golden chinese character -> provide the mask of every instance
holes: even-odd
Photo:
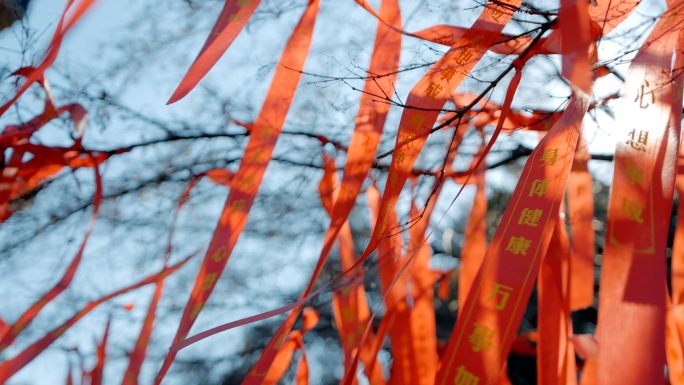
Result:
[[[482,45],[481,43],[484,39],[484,37],[481,33],[473,38],[469,46],[470,47],[476,48],[481,46]]]
[[[542,214],[543,214],[543,210],[539,209],[532,209],[524,208],[521,213],[518,223],[519,224],[535,227],[538,225],[540,219]]]
[[[260,134],[260,138],[263,139],[269,139],[276,135],[276,128],[271,125],[267,124],[262,127],[262,130]]]
[[[536,195],[541,197],[542,196],[548,192],[548,188],[547,183],[548,185],[549,180],[543,179],[537,179],[533,181],[529,194],[530,197]]]
[[[274,349],[280,349],[282,346],[286,341],[288,337],[287,334],[282,334],[278,339],[274,345]]]
[[[346,339],[347,346],[348,348],[352,348],[356,347],[356,343],[357,343],[356,339],[356,335],[353,333],[349,333],[351,334],[347,334]]]
[[[586,190],[586,186],[584,185],[578,185],[577,189],[576,190],[577,195],[583,195]]]
[[[441,80],[450,81],[452,78],[456,73],[457,72],[455,67],[448,67],[440,71],[440,78]]]
[[[147,345],[149,338],[148,336],[142,336],[144,337],[140,338],[136,345],[137,346],[141,348]]]
[[[238,21],[242,20],[245,17],[243,16],[245,15],[236,13],[237,14],[231,14],[229,17],[229,22]]]
[[[398,181],[398,177],[396,173],[393,173],[390,177],[390,185],[391,187],[395,187]]]
[[[365,175],[366,171],[367,171],[366,167],[362,164],[358,162],[350,163],[348,168],[350,176],[351,175]]]
[[[470,49],[464,49],[453,59],[455,63],[461,66],[465,65],[467,63],[472,59],[473,55]]]
[[[639,151],[646,152],[645,146],[647,145],[648,137],[648,131],[640,130],[637,138],[636,134],[636,130],[632,129],[628,134],[629,139],[626,142],[626,144],[630,144],[631,147]]]
[[[22,318],[24,319],[20,319],[11,327],[10,331],[10,335],[14,336],[15,337],[20,333],[21,333],[26,326],[29,320],[30,319]]]
[[[558,149],[554,148],[552,149],[548,149],[544,150],[541,159],[545,166],[554,166],[558,157]]]
[[[643,109],[648,108],[651,104],[655,103],[655,97],[654,90],[650,89],[650,85],[648,81],[644,79],[644,82],[637,91],[637,95],[633,102],[639,101],[639,107]],[[648,101],[644,102],[644,98],[646,95],[650,95],[650,104]]]
[[[351,286],[345,285],[347,286],[343,286],[340,290],[340,295],[343,297],[348,297],[351,291]]]
[[[221,246],[215,250],[211,257],[212,261],[218,262],[225,258],[226,256],[226,249],[225,244]]]
[[[400,150],[401,151],[397,151],[395,156],[396,158],[397,164],[398,166],[402,164],[405,160],[405,154],[404,152]]]
[[[58,337],[62,335],[68,330],[70,325],[69,324],[65,324],[56,329],[51,333],[53,337]]]
[[[476,352],[483,351],[489,351],[492,345],[492,341],[495,334],[493,330],[481,324],[475,323],[473,332],[469,335],[469,340],[472,346],[472,350]]]
[[[196,318],[203,307],[204,304],[202,303],[197,303],[193,308],[193,309],[190,316],[192,320]]]
[[[453,41],[453,39],[452,35],[448,34],[446,35],[442,35],[433,39],[434,42],[445,45],[451,45]]]
[[[498,22],[500,22],[499,19],[502,15],[503,17],[503,12],[498,8],[500,7],[495,7],[492,11],[491,15],[493,19],[497,21]]]
[[[435,99],[438,95],[439,97],[439,93],[442,89],[442,86],[433,82],[431,82],[427,87],[425,90],[426,95],[432,99]]]
[[[218,277],[218,273],[209,273],[211,274],[207,274],[202,285],[200,290],[202,291],[206,291],[211,289],[215,283]]]
[[[466,370],[464,365],[462,365],[457,368],[457,372],[456,376],[454,380],[454,385],[478,385],[479,381],[479,377],[471,373]]]
[[[517,48],[518,44],[518,40],[516,39],[510,39],[505,42],[505,46],[509,48],[512,52],[513,51]]]
[[[371,139],[369,135],[368,134],[364,134],[363,137],[363,142],[362,147],[363,145],[364,150],[368,151],[372,151],[373,149],[373,144],[371,143]]]
[[[254,182],[254,175],[249,175],[241,180],[239,184],[242,189],[248,189],[253,186]]]
[[[642,217],[643,210],[643,206],[640,202],[623,197],[622,206],[622,212],[627,218],[636,222],[642,224],[644,221]]]
[[[626,169],[625,171],[629,180],[631,184],[637,184],[643,186],[644,184],[643,178],[643,174],[642,170],[638,168],[635,164],[631,162],[627,164]]]
[[[408,149],[409,149],[413,148],[414,144],[414,140],[416,139],[416,135],[411,133],[402,133],[400,137],[399,143],[403,145]]]
[[[252,0],[238,0],[237,4],[239,8],[240,7],[244,7],[250,5],[250,4]]]
[[[387,225],[385,219],[389,214],[389,208],[386,207],[381,210],[380,211],[380,215],[377,220],[377,221],[381,222],[380,223],[378,230],[379,234],[385,234],[385,230],[387,230]],[[393,187],[397,182],[397,178],[396,177],[394,178],[390,178],[390,183]],[[396,174],[393,175],[396,176]]]
[[[348,322],[352,322],[355,318],[355,314],[354,309],[347,307],[345,307],[341,309],[341,314],[343,321]]]
[[[246,206],[246,200],[242,199],[241,199],[234,201],[231,206],[231,211],[243,211]]]
[[[137,381],[137,374],[133,371],[129,371],[127,370],[125,374],[124,381],[122,382],[127,383],[136,383]]]
[[[505,308],[508,300],[513,289],[512,287],[506,286],[495,282],[493,283],[494,287],[491,295],[487,298],[487,302],[491,302],[498,299],[498,300],[494,306],[496,310],[501,310]]]
[[[263,163],[267,161],[264,156],[266,155],[265,152],[264,148],[258,148],[254,153],[251,159],[252,164],[253,163]]]
[[[412,115],[409,119],[408,123],[409,129],[415,132],[419,131],[422,127],[424,123],[425,119],[425,115],[416,113]]]
[[[521,255],[526,255],[528,249],[531,244],[531,240],[529,240],[523,237],[511,237],[505,250],[505,251],[509,251],[516,255],[523,254]]]

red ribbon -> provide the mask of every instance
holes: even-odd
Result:
[[[230,46],[251,17],[261,0],[225,0],[224,7],[197,57],[167,103],[172,104],[186,96],[202,79],[216,63]]]
[[[588,107],[588,100],[575,93],[563,116],[529,157],[513,196],[487,252],[484,262],[463,305],[456,325],[443,359],[435,384],[440,385],[453,382],[491,384],[498,381],[524,310],[524,306],[530,294],[554,227],[578,138],[581,120]]]
[[[166,267],[157,273],[147,277],[135,284],[123,288],[90,302],[73,316],[58,327],[53,329],[41,338],[26,348],[20,353],[14,357],[5,361],[0,364],[0,384],[5,382],[27,364],[31,361],[81,319],[86,315],[103,303],[113,298],[131,291],[146,285],[158,282],[175,272],[198,253],[193,254],[174,265]]]

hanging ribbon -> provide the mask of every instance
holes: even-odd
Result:
[[[677,213],[677,220],[672,249],[671,266],[671,277],[672,299],[666,315],[666,356],[670,381],[672,385],[684,385],[684,241],[684,146],[680,143],[675,186],[679,198]],[[678,106],[682,105],[684,82],[682,71],[684,67],[684,30],[679,33],[674,67],[673,76],[674,80],[672,98],[672,106]],[[670,124],[675,133],[681,131],[682,110],[677,108],[671,108]]]
[[[527,36],[513,36],[501,33],[501,30],[493,30],[482,24],[475,24],[470,29],[466,28],[447,25],[438,25],[430,27],[414,33],[404,31],[401,27],[395,26],[380,14],[378,14],[366,0],[354,0],[358,4],[384,24],[397,33],[448,46],[452,46],[460,40],[466,33],[470,31],[482,36],[489,36],[493,38],[494,44],[489,49],[496,53],[506,55],[517,54],[521,53],[535,40]],[[555,54],[559,53],[557,39],[557,35],[553,34],[548,38],[543,39],[539,53],[548,54]],[[505,12],[509,12],[516,7],[512,6],[506,11],[495,9],[493,16],[497,23],[505,16]]]
[[[630,0],[610,1],[594,0],[591,7],[588,7],[588,12],[591,19],[595,24],[592,30],[596,30],[600,31],[599,36],[596,36],[597,39],[606,35],[615,28],[630,15],[633,10],[640,4],[642,0]]]
[[[94,367],[87,375],[90,385],[102,385],[103,381],[104,369],[106,358],[106,350],[107,342],[111,320],[111,317],[107,322],[105,330],[101,341],[98,343],[96,353],[97,360]]]
[[[40,65],[25,72],[24,75],[26,79],[13,98],[0,107],[0,116],[2,116],[28,89],[33,83],[41,80],[46,69],[52,65],[56,59],[65,35],[84,14],[94,4],[95,0],[68,0],[55,32],[46,52],[45,57]],[[67,21],[67,15],[71,16]]]
[[[569,339],[572,335],[572,324],[570,318],[569,286],[570,282],[570,245],[564,221],[564,213],[557,221],[541,267],[538,283],[538,328],[539,338],[537,344],[537,380],[540,384],[549,385],[573,385],[577,383],[574,348]]]
[[[486,218],[487,210],[486,183],[485,174],[487,167],[486,163],[482,162],[479,167],[473,178],[476,184],[476,190],[472,208],[467,223],[464,233],[464,242],[461,250],[460,271],[458,285],[458,301],[459,305],[463,305],[484,258],[487,246],[487,240],[486,236],[487,224]],[[480,148],[476,157],[478,159],[484,155],[484,143]]]
[[[390,31],[383,25],[379,25],[377,30],[374,49],[369,70],[371,78],[366,81],[362,95],[360,108],[355,122],[356,126],[350,142],[341,186],[331,214],[331,224],[326,233],[323,246],[318,261],[308,285],[300,297],[305,298],[312,290],[318,276],[323,268],[337,236],[350,213],[364,181],[372,165],[381,136],[389,106],[383,103],[376,103],[375,99],[380,95],[392,95],[399,61],[401,38]],[[256,385],[261,383],[261,378],[269,366],[278,349],[276,342],[281,340],[291,329],[302,308],[298,307],[291,313],[271,339],[259,359],[243,382],[243,385]],[[384,0],[381,5],[381,12],[391,23],[390,25],[401,26],[401,17],[397,0]],[[376,79],[375,74],[392,74]]]
[[[102,183],[97,164],[94,162],[93,168],[95,176],[95,185],[96,189],[93,201],[93,211],[87,231],[75,256],[62,277],[49,291],[42,296],[21,315],[14,324],[9,327],[6,332],[1,335],[0,340],[0,352],[12,344],[18,335],[31,323],[44,307],[68,288],[72,281],[80,264],[87,243],[94,227],[99,211],[100,204],[102,199]]]
[[[443,185],[437,178],[434,183],[439,183],[429,198],[425,208],[421,213],[414,205],[412,218],[420,215],[419,219],[415,222],[409,230],[409,239],[407,252],[404,259],[408,259],[412,255],[416,254],[412,269],[404,274],[410,274],[410,335],[412,340],[410,345],[413,353],[412,381],[408,384],[423,385],[433,385],[437,370],[438,358],[437,354],[436,323],[434,307],[434,288],[435,282],[433,273],[430,269],[430,261],[432,254],[432,248],[425,235],[435,206]]]
[[[586,94],[591,95],[592,81],[592,65],[589,59],[588,55],[592,42],[590,17],[589,19],[588,9],[589,3],[585,0],[560,0],[561,5],[558,18],[560,23],[559,27],[561,34],[562,74],[575,87],[582,90]]]
[[[251,17],[261,0],[226,0],[223,8],[207,39],[204,44],[197,57],[172,95],[167,104],[172,104],[186,96],[201,80],[217,62],[230,46]]]
[[[159,281],[155,286],[155,290],[139,335],[136,341],[134,349],[129,355],[129,363],[123,377],[122,385],[137,385],[139,373],[146,354],[147,349],[154,325],[155,315],[156,309],[163,290],[163,281]]]
[[[461,384],[478,383],[482,385],[494,383],[498,380],[523,314],[524,306],[530,294],[554,227],[578,138],[581,120],[588,107],[589,100],[576,91],[562,117],[529,157],[513,196],[487,252],[484,262],[463,305],[437,377],[436,385],[451,383]]]
[[[493,41],[492,36],[480,35],[473,31],[479,29],[474,27],[465,34],[433,67],[414,87],[407,98],[407,105],[419,107],[420,109],[410,108],[403,111],[395,148],[389,172],[387,185],[381,201],[380,218],[375,227],[369,244],[359,261],[364,261],[376,247],[382,238],[392,231],[387,217],[396,205],[400,193],[441,109],[453,91],[482,57]],[[493,7],[486,7],[474,26],[488,25],[495,30],[501,30],[513,14],[505,7],[497,5]],[[495,12],[503,12],[502,16],[495,18]],[[515,6],[520,3],[515,1],[509,5]]]
[[[614,162],[615,168],[608,215],[599,297],[599,309],[600,319],[597,326],[597,335],[600,345],[596,366],[596,384],[618,383],[622,385],[662,383],[665,360],[665,300],[662,283],[666,276],[665,255],[667,231],[663,231],[668,223],[673,196],[676,155],[679,135],[668,122],[670,116],[672,56],[677,34],[683,20],[677,13],[684,5],[680,2],[668,1],[669,9],[661,18],[630,66],[620,104],[617,127],[618,138]],[[649,360],[643,360],[643,352],[649,352]]]
[[[63,323],[26,348],[20,353],[12,358],[0,363],[0,383],[4,383],[54,342],[70,328],[86,315],[103,303],[113,298],[149,284],[155,283],[165,279],[168,276],[174,273],[199,252],[196,252],[174,265],[166,267],[159,272],[149,276],[135,284],[123,288],[90,302],[73,316]]]
[[[60,171],[65,166],[69,166],[73,164],[74,168],[85,167],[92,167],[96,159],[103,161],[108,157],[104,154],[86,154],[93,162],[87,162],[77,158],[83,154],[80,137],[71,148],[49,147],[29,143],[30,138],[41,128],[50,121],[64,113],[69,112],[74,125],[74,133],[79,136],[83,133],[86,122],[86,112],[84,108],[77,104],[68,105],[56,108],[51,104],[48,86],[44,86],[48,95],[44,112],[30,121],[19,126],[7,125],[0,135],[0,161],[7,163],[0,170],[0,224],[10,216],[9,206],[10,200],[26,193],[37,187],[39,183]],[[12,153],[8,161],[4,162],[4,156],[5,150],[12,148]],[[25,163],[23,159],[26,153],[31,153],[33,158]]]
[[[382,369],[376,359],[371,355],[374,337],[369,338],[364,346],[360,347],[358,345],[364,326],[370,315],[369,309],[363,284],[363,271],[359,268],[348,281],[337,287],[333,293],[332,304],[335,320],[339,334],[341,346],[344,354],[344,365],[345,371],[350,367],[353,354],[358,348],[365,366],[364,370],[372,385],[383,384]],[[320,193],[324,208],[332,215],[333,204],[339,197],[339,188],[334,160],[324,155],[324,175],[319,186]],[[340,264],[343,271],[347,270],[356,260],[351,230],[349,223],[345,222],[338,236],[338,243],[340,250]],[[375,372],[375,377],[371,377],[371,372]]]
[[[261,111],[252,128],[241,164],[232,181],[229,195],[199,272],[174,339],[174,344],[185,339],[191,327],[207,300],[224,269],[227,262],[247,221],[249,211],[253,203],[264,175],[294,95],[310,46],[314,26],[319,7],[319,0],[311,0],[308,7],[292,34],[284,50]],[[175,357],[175,351],[170,351],[165,360],[155,380],[155,384],[160,384]]]
[[[263,385],[275,385],[280,382],[290,366],[294,352],[298,350],[301,352],[301,358],[296,371],[295,380],[296,385],[308,385],[308,364],[303,339],[304,334],[315,327],[318,323],[319,317],[317,312],[310,308],[303,309],[303,326],[301,331],[299,330],[292,331],[288,336],[287,340],[284,344],[283,348],[279,350],[269,370],[264,377]]]

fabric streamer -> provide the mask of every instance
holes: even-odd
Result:
[[[230,192],[199,272],[174,339],[175,344],[185,339],[191,327],[207,300],[224,269],[227,262],[247,221],[249,211],[254,201],[291,103],[309,50],[314,26],[319,7],[319,0],[311,0],[299,23],[295,28],[283,52],[262,108],[252,128],[242,161],[232,180]],[[155,380],[155,384],[160,384],[175,357],[175,351],[169,351]]]
[[[308,385],[308,364],[303,339],[304,335],[316,326],[319,320],[319,316],[317,312],[311,308],[305,308],[303,311],[303,325],[301,330],[295,330],[290,333],[285,343],[283,348],[278,351],[272,365],[267,373],[264,377],[263,385],[275,385],[280,382],[290,365],[295,351],[301,351],[300,361],[296,370],[295,381],[296,385]]]
[[[344,355],[344,364],[345,372],[350,365],[354,351],[358,349],[364,363],[364,370],[372,385],[381,385],[385,383],[382,377],[382,368],[372,354],[374,337],[369,338],[364,346],[359,348],[358,343],[363,332],[363,327],[370,315],[369,309],[363,284],[363,273],[362,269],[357,269],[348,281],[344,283],[333,292],[332,303],[333,311],[340,338],[340,342]],[[339,198],[339,186],[336,174],[336,169],[334,160],[324,155],[324,175],[319,186],[320,195],[324,207],[331,216],[334,203]],[[343,271],[348,269],[356,259],[350,225],[346,221],[337,237],[340,250],[340,264]]]
[[[443,359],[435,385],[453,383],[457,385],[483,384],[493,384],[497,382],[509,352],[524,310],[524,306],[531,292],[554,227],[578,138],[581,120],[588,107],[589,101],[580,91],[575,91],[569,105],[561,118],[530,155],[509,205],[485,256],[484,262],[463,305]]]
[[[193,257],[199,252],[195,252],[179,262],[143,279],[137,283],[123,288],[113,292],[89,303],[73,316],[56,328],[53,329],[13,358],[6,360],[0,364],[0,383],[4,383],[11,377],[48,347],[70,328],[86,315],[103,303],[118,296],[147,285],[161,281],[178,270]]]
[[[230,46],[247,23],[258,6],[261,0],[225,0],[224,7],[197,57],[167,103],[172,104],[186,96],[201,80],[217,62]]]
[[[594,279],[595,234],[593,228],[594,204],[592,186],[592,177],[588,170],[588,161],[590,157],[585,140],[581,137],[578,145],[569,178],[567,190],[567,203],[570,221],[572,254],[570,268],[570,310],[576,310],[589,307],[594,303]]]
[[[469,217],[464,233],[464,242],[461,250],[460,269],[458,293],[458,304],[463,305],[470,289],[485,256],[487,245],[487,239],[486,235],[487,225],[486,217],[487,211],[486,182],[485,177],[486,163],[482,162],[474,176],[476,186],[476,190],[472,208]],[[482,157],[484,152],[484,146],[481,146],[476,158]]]
[[[42,79],[45,70],[53,64],[56,59],[65,35],[96,1],[94,0],[68,0],[55,32],[46,52],[45,57],[39,66],[31,69],[24,74],[26,79],[13,98],[0,107],[0,116],[3,116],[6,111],[24,94],[33,83]]]
[[[630,65],[618,111],[618,138],[614,162],[615,168],[609,207],[599,295],[599,321],[597,327],[599,350],[595,363],[597,384],[612,384],[629,385],[662,383],[665,361],[665,298],[662,284],[666,276],[665,255],[667,232],[663,231],[668,223],[672,204],[679,132],[674,132],[674,126],[668,124],[671,111],[671,89],[672,55],[682,21],[678,13],[684,6],[681,2],[668,1],[668,9]],[[648,360],[644,360],[644,352],[649,352]]]
[[[569,339],[572,335],[572,324],[570,318],[570,299],[569,294],[571,257],[570,246],[563,212],[558,219],[541,267],[538,283],[538,328],[539,338],[537,344],[537,380],[540,384],[549,385],[572,385],[577,383],[577,375],[574,346]]]
[[[160,281],[155,284],[155,290],[151,301],[139,335],[136,341],[134,349],[129,355],[129,363],[123,377],[122,385],[137,385],[139,373],[146,354],[153,328],[155,319],[155,314],[159,300],[163,291],[163,281]]]
[[[20,333],[31,323],[44,307],[69,287],[81,262],[85,247],[94,227],[99,211],[100,204],[102,200],[102,183],[97,164],[93,168],[95,175],[95,181],[96,189],[93,201],[93,211],[88,228],[79,248],[75,256],[62,277],[48,292],[43,295],[21,315],[19,317],[16,322],[7,328],[6,332],[1,334],[0,341],[0,352],[12,344]]]
[[[591,96],[592,82],[592,65],[588,56],[590,48],[592,44],[591,25],[588,10],[589,3],[585,0],[560,0],[561,5],[559,14],[561,37],[562,71],[562,75],[569,80],[572,85],[587,94]]]
[[[299,298],[303,300],[312,290],[318,276],[323,268],[337,236],[353,207],[364,180],[372,166],[390,105],[374,102],[381,95],[392,95],[394,91],[394,84],[399,63],[399,54],[401,46],[401,38],[382,25],[378,25],[374,49],[369,70],[370,77],[365,83],[360,106],[355,122],[356,126],[350,142],[346,163],[338,197],[334,203],[331,215],[331,223],[326,233],[319,259],[307,287]],[[292,327],[300,311],[301,306],[291,313],[272,338],[259,359],[243,382],[243,385],[257,385],[277,350],[276,342],[282,339]],[[401,17],[397,0],[384,0],[381,5],[381,13],[391,21],[391,25],[401,26]],[[375,74],[391,74],[380,78],[375,78]],[[355,262],[356,266],[361,262]]]
[[[103,381],[104,367],[107,355],[106,354],[106,349],[111,321],[110,317],[107,322],[103,336],[100,342],[98,343],[96,352],[97,360],[95,365],[93,369],[88,373],[86,378],[89,379],[90,385],[102,385]]]
[[[683,199],[684,195],[684,147],[681,141],[679,149],[675,187],[679,198],[677,212],[677,220],[672,249],[671,268],[671,284],[672,294],[666,316],[666,355],[670,384],[675,385],[684,385],[684,268],[684,203]],[[674,67],[675,69],[672,98],[672,106],[682,105],[684,81],[681,70],[684,66],[684,29],[679,34]],[[682,109],[672,108],[671,112],[670,123],[674,132],[681,132]]]

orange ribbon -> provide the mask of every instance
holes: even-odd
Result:
[[[372,165],[381,136],[389,105],[374,102],[376,95],[392,95],[398,66],[401,43],[400,36],[395,35],[381,24],[377,31],[374,52],[371,59],[369,72],[372,76],[376,74],[392,74],[381,78],[371,78],[366,81],[358,114],[356,120],[356,126],[350,142],[343,177],[338,196],[334,203],[331,215],[331,224],[326,233],[323,246],[318,261],[308,285],[300,297],[304,298],[310,293],[317,278],[323,268],[332,247],[355,202],[363,183]],[[302,307],[298,306],[290,314],[272,338],[264,352],[243,382],[244,385],[255,385],[260,383],[264,372],[269,365],[278,349],[276,342],[282,339],[292,327]],[[393,25],[401,26],[401,19],[397,0],[384,0],[381,6],[381,12]]]
[[[537,380],[540,384],[549,385],[571,385],[577,383],[577,378],[574,348],[569,339],[572,335],[572,324],[570,318],[570,299],[569,295],[570,283],[570,246],[563,213],[557,222],[541,267],[538,283],[538,328],[539,338],[537,344]]]
[[[666,356],[670,381],[672,385],[684,385],[684,255],[684,203],[683,199],[684,195],[684,145],[680,142],[675,186],[679,199],[677,213],[677,220],[672,249],[671,268],[671,277],[672,299],[666,315]],[[684,81],[681,71],[684,66],[684,31],[680,31],[674,68],[679,70],[675,78],[672,97],[672,106],[678,106],[682,105]],[[672,108],[671,112],[670,123],[673,127],[674,132],[681,132],[682,109]]]
[[[106,358],[106,349],[111,319],[108,319],[103,336],[101,340],[97,345],[96,354],[97,359],[96,363],[94,367],[91,371],[86,374],[86,378],[89,378],[89,385],[102,385],[103,381],[104,369]]]
[[[95,194],[93,201],[93,211],[87,231],[75,256],[62,277],[48,292],[43,295],[20,316],[14,324],[8,327],[4,333],[0,334],[0,351],[11,345],[19,334],[31,323],[44,307],[68,288],[72,281],[81,262],[85,247],[94,227],[99,211],[100,204],[102,199],[102,183],[97,164],[95,164],[93,168],[95,176],[95,183],[96,187]]]
[[[194,62],[166,104],[172,104],[186,96],[202,79],[216,63],[230,46],[251,17],[261,0],[226,0],[223,8],[207,39]]]
[[[163,280],[155,284],[155,290],[151,301],[139,335],[136,341],[134,349],[129,355],[129,363],[123,377],[122,385],[138,385],[138,378],[151,336],[155,319],[155,314],[163,289]]]
[[[354,352],[357,348],[364,364],[364,371],[371,380],[372,385],[379,385],[384,384],[381,366],[372,354],[374,337],[369,338],[363,346],[358,345],[366,323],[370,315],[369,309],[363,285],[363,271],[358,268],[348,282],[344,283],[333,292],[332,304],[335,320],[339,334],[341,346],[344,353],[344,363],[345,373],[351,365]],[[324,176],[321,181],[319,188],[323,205],[331,216],[334,203],[339,197],[339,188],[334,160],[324,155]],[[349,223],[345,222],[338,236],[338,243],[340,250],[340,264],[343,271],[352,266],[356,259],[351,230]]]
[[[618,383],[622,385],[662,383],[665,360],[665,298],[662,284],[666,276],[665,255],[667,236],[664,224],[668,223],[673,196],[677,146],[679,135],[668,122],[671,110],[672,55],[678,30],[681,26],[681,17],[676,13],[684,7],[681,2],[667,1],[670,8],[661,18],[630,66],[618,115],[618,138],[614,162],[615,168],[608,215],[599,297],[599,319],[597,333],[600,347],[596,364],[596,384]],[[644,352],[648,352],[648,360],[644,360]]]
[[[283,52],[261,111],[251,129],[249,140],[241,163],[238,170],[232,179],[230,192],[199,272],[174,339],[174,344],[184,340],[223,271],[228,260],[247,221],[249,212],[259,188],[294,95],[309,49],[314,26],[319,7],[319,0],[312,0],[293,32]],[[155,384],[161,383],[175,356],[175,351],[170,351],[165,360],[155,380]]]
[[[55,32],[46,52],[45,57],[40,65],[34,68],[32,67],[23,73],[26,79],[13,98],[0,107],[0,116],[2,116],[28,89],[34,82],[38,82],[42,79],[45,71],[56,59],[63,40],[65,35],[90,7],[94,4],[95,0],[68,0]],[[69,15],[69,19],[67,21],[67,15]]]
[[[447,383],[466,384],[477,382],[482,385],[494,383],[498,381],[524,310],[524,306],[531,292],[554,227],[578,138],[581,120],[590,102],[575,91],[564,114],[529,157],[513,196],[487,252],[484,262],[463,305],[440,368],[435,385],[442,385]]]
[[[591,306],[594,301],[594,272],[595,238],[593,226],[594,207],[592,185],[592,177],[587,167],[590,156],[587,149],[587,144],[584,139],[580,138],[568,182],[567,193],[567,201],[572,237],[571,243],[572,247],[572,260],[570,266],[570,310],[577,310]]]
[[[487,212],[487,205],[485,171],[487,166],[483,161],[474,176],[476,186],[476,190],[472,208],[469,217],[464,233],[464,241],[461,253],[461,263],[459,279],[458,298],[458,304],[464,304],[470,289],[473,283],[484,258],[486,252],[487,244],[486,232],[487,226],[486,216]],[[476,157],[478,158],[482,157],[485,151],[482,145]]]
[[[178,270],[197,253],[194,253],[176,264],[169,267],[166,267],[156,274],[151,275],[136,283],[113,292],[89,303],[69,319],[26,348],[20,353],[14,357],[5,361],[0,364],[0,383],[4,383],[11,377],[48,347],[71,327],[86,315],[103,303],[113,298],[139,288],[143,286],[161,281]]]

